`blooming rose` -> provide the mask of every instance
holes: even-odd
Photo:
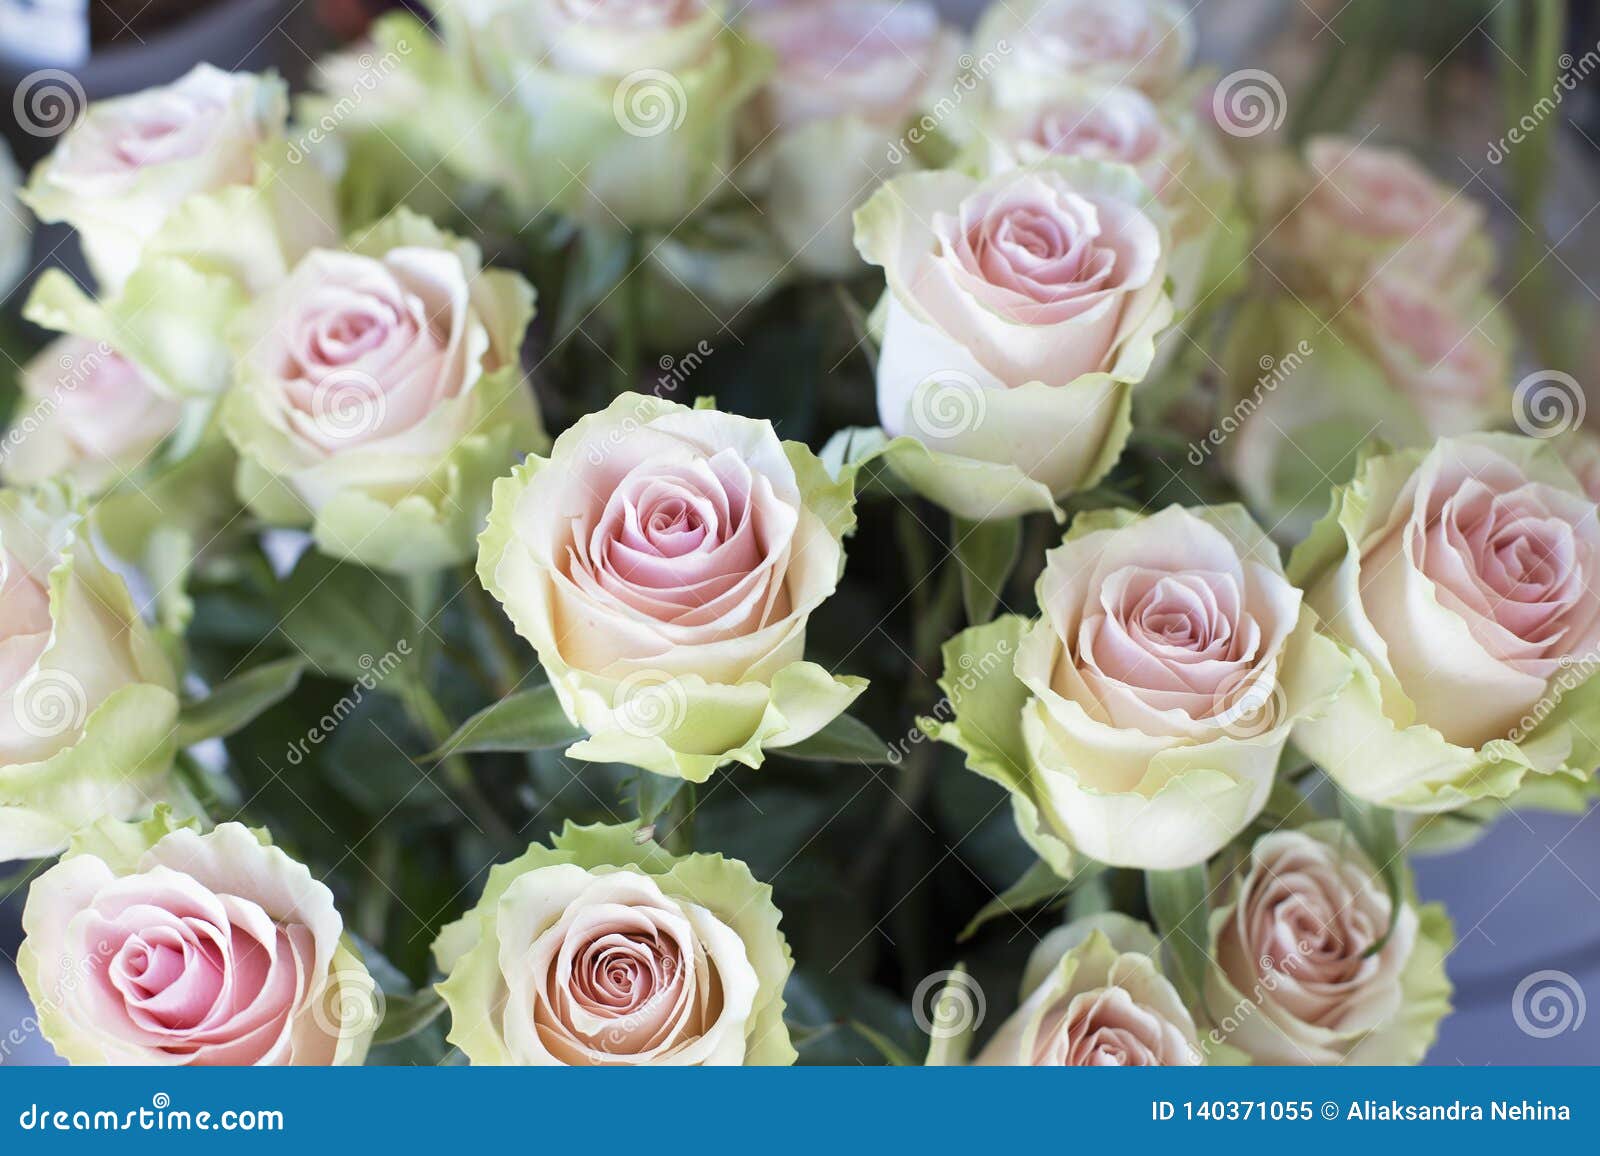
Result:
[[[1003,1024],[973,1062],[979,1065],[1032,1066],[1196,1066],[1203,1063],[1194,1022],[1174,987],[1160,974],[1158,940],[1144,924],[1114,912],[1079,919],[1045,935],[1031,954],[1021,987],[1021,1006]],[[959,1061],[965,1041],[950,1042],[937,1030],[927,1063],[941,1065]]]
[[[1042,617],[1030,626],[1014,616],[960,635],[946,647],[946,671],[993,669],[990,676],[950,690],[957,721],[931,729],[966,752],[970,767],[1009,788],[1022,835],[1063,875],[1072,874],[1068,847],[1105,864],[1168,870],[1203,862],[1246,827],[1266,802],[1281,753],[1295,721],[1321,709],[1348,674],[1335,646],[1316,634],[1314,616],[1282,573],[1276,548],[1240,508],[1228,506],[1188,510],[1174,506],[1146,518],[1123,511],[1098,511],[1077,518],[1061,547],[1051,552],[1037,590]],[[1013,654],[1012,679],[984,655]]]
[[[434,569],[469,558],[486,513],[491,482],[520,452],[543,443],[536,409],[520,368],[520,345],[533,311],[533,289],[516,273],[481,268],[478,247],[444,233],[420,217],[402,210],[352,241],[347,252],[313,251],[242,319],[238,335],[238,383],[224,404],[223,425],[240,455],[239,496],[272,524],[310,524],[322,550],[395,572]]]
[[[1210,915],[1212,965],[1208,973],[1206,1005],[1218,1020],[1217,1033],[1261,1065],[1416,1064],[1422,1060],[1449,1005],[1451,987],[1443,965],[1452,941],[1450,922],[1439,905],[1418,908],[1406,899],[1396,907],[1376,870],[1340,823],[1319,821],[1298,830],[1280,830],[1261,836],[1233,880],[1228,901]]]
[[[327,888],[264,836],[231,822],[203,835],[191,829],[170,830],[161,816],[140,825],[103,822],[76,839],[69,854],[32,884],[22,919],[26,936],[16,963],[38,1012],[42,1033],[62,1057],[75,1064],[235,1066],[361,1064],[381,1015],[373,981],[355,950],[342,940],[343,924]]]
[[[1171,249],[1170,266],[1175,307],[1181,315],[1216,298],[1223,283],[1235,276],[1246,258],[1242,246],[1249,231],[1238,209],[1235,174],[1217,146],[1214,131],[1178,102],[1159,104],[1134,87],[1065,76],[1044,76],[1012,83],[986,103],[979,117],[978,163],[992,170],[1059,156],[1130,165],[1137,171],[1147,190],[1170,214]]]
[[[539,212],[553,204],[605,226],[675,225],[711,198],[735,166],[735,115],[771,67],[765,52],[730,29],[727,0],[434,0],[450,51],[486,97],[487,133],[513,151],[517,164],[485,158],[490,178],[513,181],[508,191]]]
[[[1600,523],[1595,506],[1547,443],[1507,435],[1481,434],[1439,441],[1433,448],[1370,456],[1335,497],[1333,508],[1295,552],[1290,570],[1354,666],[1355,674],[1326,715],[1297,726],[1295,744],[1356,797],[1399,809],[1442,812],[1482,798],[1506,798],[1531,775],[1587,778],[1600,758],[1593,673],[1600,648],[1600,598],[1591,581],[1600,564]]]
[[[452,1013],[451,1043],[479,1065],[788,1065],[796,1060],[783,1019],[782,992],[793,964],[768,887],[757,882],[743,863],[711,855],[672,856],[653,842],[638,842],[634,826],[569,826],[546,847],[535,845],[516,861],[494,867],[478,905],[443,931],[433,950],[446,979],[437,986]]]
[[[630,394],[584,418],[557,439],[549,459],[533,457],[496,485],[488,529],[481,538],[478,571],[484,586],[502,602],[518,632],[533,644],[569,718],[591,734],[568,753],[592,761],[620,762],[698,782],[729,761],[759,767],[765,748],[781,748],[808,738],[845,710],[867,685],[861,679],[839,678],[803,659],[808,616],[833,592],[843,567],[842,537],[853,525],[852,479],[833,482],[815,456],[801,444],[780,442],[769,423]]]
[[[104,816],[129,817],[145,811],[172,791],[167,777],[174,751],[173,729],[178,707],[175,677],[158,643],[142,620],[123,580],[102,562],[81,515],[55,485],[32,491],[0,490],[0,861],[51,856],[63,848],[74,831]]]
[[[92,297],[61,269],[46,270],[33,287],[24,316],[45,328],[105,343],[134,364],[156,391],[182,398],[214,398],[228,386],[233,368],[227,334],[237,315],[254,297],[280,282],[294,263],[309,249],[338,243],[334,181],[315,164],[297,163],[282,133],[282,86],[275,79],[222,73],[203,65],[175,85],[95,105],[35,173],[28,200],[46,220],[67,219],[84,235],[89,252],[112,249],[116,255],[95,261],[101,293]],[[114,276],[103,267],[115,261]]]
[[[103,293],[117,292],[138,265],[142,249],[187,199],[233,186],[250,185],[257,177],[257,146],[282,131],[288,111],[284,85],[274,77],[227,73],[202,63],[174,83],[94,104],[35,171],[24,197],[42,221],[68,223],[79,233],[88,260]]]
[[[1357,290],[1378,266],[1390,265],[1438,287],[1446,294],[1476,295],[1492,272],[1493,246],[1485,231],[1483,206],[1436,181],[1407,153],[1336,137],[1317,137],[1305,146],[1306,169],[1282,182],[1279,189],[1265,193],[1267,215],[1283,210],[1287,215],[1271,230],[1269,250],[1285,265],[1284,275],[1305,292],[1330,293],[1340,299]]]
[[[999,53],[1006,61],[990,80],[1003,101],[1011,85],[1026,85],[1041,77],[1069,76],[1137,87],[1157,97],[1170,92],[1184,76],[1193,48],[1193,30],[1184,5],[1173,0],[996,0],[980,18],[973,40],[980,50]]]
[[[1114,463],[1127,437],[1131,386],[1143,378],[1155,357],[1155,338],[1174,316],[1165,288],[1168,244],[1163,215],[1128,168],[1073,159],[1060,159],[996,174],[981,182],[957,172],[915,173],[888,181],[856,215],[857,244],[866,260],[884,268],[889,288],[879,312],[881,346],[877,375],[880,421],[891,442],[889,464],[918,490],[964,518],[980,520],[1051,507],[1053,497],[1095,483]]]
[[[20,178],[8,144],[0,139],[0,296],[9,293],[26,269],[30,251],[31,229],[17,198]]]
[[[1590,429],[1579,428],[1559,438],[1555,443],[1560,456],[1579,482],[1584,493],[1593,501],[1600,503],[1600,436]]]
[[[108,489],[145,464],[177,425],[183,409],[178,402],[155,391],[136,367],[102,343],[65,335],[50,343],[24,367],[19,379],[21,397],[0,468],[8,484],[29,484],[68,476],[88,493]]]
[[[935,7],[920,0],[786,0],[748,15],[743,32],[774,51],[778,66],[756,104],[753,132],[762,145],[757,165],[765,168],[767,214],[779,236],[802,270],[830,278],[852,274],[860,268],[852,237],[852,212],[889,173],[908,164],[907,145],[896,143],[932,92],[949,89],[955,80],[960,43],[956,34],[941,24]]]

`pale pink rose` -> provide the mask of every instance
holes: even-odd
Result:
[[[833,676],[803,659],[809,615],[834,591],[842,565],[843,515],[810,451],[780,442],[769,424],[709,410],[691,410],[661,399],[625,394],[604,412],[589,415],[557,439],[548,461],[534,457],[496,487],[494,510],[480,544],[479,574],[535,649],[569,716],[592,735],[576,752],[583,758],[606,752],[621,762],[699,781],[728,760],[759,766],[763,747],[799,742],[843,710],[865,684]]]
[[[68,335],[51,343],[24,368],[20,381],[22,397],[0,465],[0,471],[11,484],[33,484],[55,477],[69,477],[92,493],[116,484],[152,458],[158,446],[176,427],[182,412],[180,403],[155,391],[137,367],[102,343]]]
[[[171,84],[95,104],[64,137],[31,179],[25,198],[42,220],[67,222],[79,231],[88,257],[103,291],[115,291],[135,268],[143,246],[189,197],[255,181],[258,147],[273,134],[281,132],[287,111],[281,83],[251,74],[232,74],[202,64]]]
[[[1417,716],[1453,743],[1473,748],[1511,732],[1570,661],[1594,654],[1600,646],[1600,596],[1590,585],[1600,567],[1600,522],[1588,497],[1531,476],[1517,460],[1497,454],[1492,445],[1463,440],[1442,442],[1393,499],[1387,524],[1367,538],[1359,560],[1359,608],[1382,645],[1394,677],[1415,706]]]
[[[74,1063],[161,1065],[319,1065],[360,1062],[379,1018],[372,981],[357,956],[341,944],[342,923],[330,893],[307,870],[239,824],[224,824],[206,836],[180,829],[130,853],[126,843],[145,829],[132,826],[123,840],[89,839],[101,853],[71,853],[32,885],[24,917],[26,940],[17,964],[40,1013],[41,1029],[60,1054]]]
[[[1414,403],[1432,435],[1449,436],[1491,427],[1502,422],[1510,407],[1507,392],[1511,335],[1495,313],[1492,302],[1478,300],[1465,304],[1439,292],[1430,280],[1418,278],[1403,269],[1395,268],[1380,270],[1360,289],[1347,317],[1360,340],[1385,371],[1386,376]]]
[[[1304,275],[1325,284],[1337,294],[1354,293],[1378,267],[1393,267],[1436,283],[1441,294],[1470,297],[1478,293],[1492,268],[1493,252],[1484,230],[1485,212],[1479,203],[1437,181],[1408,153],[1336,137],[1318,137],[1307,143],[1304,188],[1285,188],[1280,195],[1289,199],[1289,215],[1273,242],[1304,267]]]
[[[1203,1063],[1193,1020],[1172,985],[1163,977],[1158,966],[1159,944],[1146,926],[1119,914],[1109,913],[1075,921],[1044,936],[1030,957],[1023,982],[1022,1005],[999,1029],[974,1062],[980,1065],[1035,1066],[1193,1066]]]
[[[1325,677],[1316,655],[1314,620],[1283,573],[1274,546],[1239,507],[1173,508],[1149,516],[1083,515],[1061,547],[1050,552],[1038,592],[1043,617],[1021,637],[1014,670],[1033,695],[1021,723],[1032,767],[1028,788],[1046,828],[1097,861],[1147,869],[1177,868],[1204,861],[1245,828],[1264,803],[1295,719],[1314,711],[1326,697]]]
[[[722,25],[719,7],[704,0],[534,0],[535,11],[522,18],[534,21],[548,48],[550,62],[558,70],[582,75],[617,76],[623,68],[669,70],[694,64],[700,59]]]
[[[1019,147],[1024,161],[1047,155],[1073,156],[1128,165],[1138,171],[1149,191],[1160,197],[1185,165],[1186,143],[1176,135],[1157,105],[1134,88],[1074,86],[1067,91],[999,117],[1001,131]]]
[[[1208,980],[1208,1006],[1225,1019],[1225,1040],[1260,1064],[1416,1063],[1443,1008],[1433,1003],[1439,987],[1449,992],[1434,951],[1418,952],[1423,930],[1417,910],[1408,902],[1394,903],[1381,876],[1342,826],[1329,822],[1262,835],[1234,880],[1230,899],[1211,916],[1213,967]],[[1407,975],[1413,960],[1438,974]],[[1433,1010],[1420,1033],[1406,1022],[1426,1015]],[[1251,1005],[1249,1015],[1234,1012],[1245,999]]]
[[[1194,43],[1185,5],[1167,0],[997,0],[985,12],[975,31],[975,43],[982,51],[1002,53],[1008,60],[993,78],[1003,95],[1013,84],[1024,85],[1040,77],[1073,77],[1134,86],[1157,96],[1171,91],[1185,73]]]
[[[1600,435],[1586,428],[1580,428],[1563,437],[1557,444],[1563,460],[1578,480],[1584,492],[1592,501],[1600,502]]]
[[[935,7],[921,0],[787,0],[753,12],[746,20],[746,33],[773,50],[778,62],[765,94],[769,124],[789,130],[817,120],[850,115],[880,125],[897,125],[916,110],[929,83],[949,80],[954,72],[956,37],[941,24]],[[878,139],[880,154],[889,142]]]

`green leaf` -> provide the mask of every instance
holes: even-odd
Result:
[[[429,987],[413,995],[386,997],[384,1017],[373,1038],[374,1045],[394,1044],[409,1038],[424,1030],[446,1010],[446,1004],[433,987]]]
[[[178,746],[184,748],[209,739],[232,736],[294,691],[306,666],[303,658],[293,657],[268,663],[226,681],[216,687],[203,699],[186,704],[181,712],[178,724]]]
[[[1392,915],[1400,912],[1405,888],[1405,866],[1394,812],[1359,800],[1340,790],[1339,795],[1340,817],[1360,847],[1383,878],[1390,898]],[[1392,933],[1394,925],[1392,920],[1381,938],[1367,949],[1365,956],[1375,955],[1383,949]]]
[[[560,294],[558,310],[551,345],[558,346],[585,322],[591,313],[606,299],[628,274],[633,250],[633,240],[628,232],[593,226],[582,230],[570,260]]]
[[[868,725],[848,715],[840,715],[811,737],[791,746],[773,749],[773,753],[790,758],[808,761],[857,762],[881,765],[895,762],[896,758],[885,741],[875,734]]]
[[[1041,859],[1028,869],[1014,884],[983,907],[958,936],[957,942],[966,942],[987,922],[1005,915],[1020,915],[1033,908],[1068,898],[1080,887],[1101,874],[1107,868],[1099,863],[1083,862],[1071,880],[1063,878]]]
[[[421,663],[408,660],[414,652],[415,618],[402,590],[365,567],[335,561],[309,550],[284,584],[279,597],[282,618],[279,628],[288,640],[322,674],[368,683],[392,677],[401,682],[422,677]]]
[[[454,754],[500,752],[524,752],[566,747],[584,738],[586,733],[568,720],[552,686],[544,685],[531,690],[516,693],[481,711],[465,722],[430,758],[437,760]]]
[[[998,608],[1003,590],[1020,556],[1022,522],[1018,517],[976,522],[953,518],[953,530],[956,556],[961,568],[962,595],[969,625],[981,625],[990,621]]]
[[[635,799],[639,818],[644,825],[654,824],[672,803],[680,791],[686,784],[686,780],[641,771],[635,783]]]
[[[849,1020],[848,1026],[880,1052],[890,1066],[907,1067],[918,1066],[913,1059],[888,1036],[857,1020]]]
[[[1190,1007],[1202,1007],[1205,978],[1209,964],[1208,896],[1210,891],[1205,864],[1198,864],[1192,867],[1169,871],[1148,871],[1145,876],[1147,900],[1158,931],[1177,964],[1178,974],[1172,977]]]

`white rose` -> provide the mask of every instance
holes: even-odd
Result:
[[[102,293],[115,293],[135,269],[145,244],[188,198],[254,182],[257,173],[257,148],[269,137],[281,135],[287,113],[284,86],[274,78],[228,73],[202,63],[174,83],[92,105],[80,122],[67,132],[33,175],[24,198],[43,221],[64,221],[77,230]]]
[[[138,368],[103,343],[66,335],[50,343],[25,366],[20,377],[21,396],[0,454],[0,475],[10,484],[28,484],[69,477],[87,492],[98,492],[116,485],[151,460],[162,442],[177,428],[182,412],[182,404],[155,391]]]
[[[1007,62],[992,79],[1003,100],[1011,84],[1025,85],[1039,77],[1056,78],[1069,76],[1137,87],[1157,97],[1169,93],[1184,76],[1193,48],[1193,30],[1184,5],[1173,0],[996,0],[980,19],[973,39],[978,50],[999,53]]]

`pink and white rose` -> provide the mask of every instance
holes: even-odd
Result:
[[[343,924],[329,891],[303,866],[240,824],[227,823],[204,835],[188,829],[171,830],[159,819],[138,825],[103,823],[85,833],[63,859],[32,884],[23,917],[25,936],[17,967],[38,1012],[42,1032],[62,1057],[75,1064],[231,1066],[360,1064],[382,1015],[375,985],[357,953],[342,940]]]
[[[1193,50],[1193,29],[1184,5],[1173,0],[996,0],[980,18],[973,39],[979,51],[997,53],[1005,62],[991,80],[1003,101],[1013,85],[1026,86],[1040,79],[1074,78],[1135,87],[1159,98],[1171,92],[1184,79]]]
[[[1425,811],[1449,810],[1480,798],[1505,798],[1530,777],[1588,778],[1596,762],[1594,667],[1600,648],[1600,599],[1591,579],[1600,565],[1600,523],[1594,503],[1547,443],[1507,435],[1483,434],[1439,441],[1434,447],[1370,457],[1336,497],[1333,509],[1294,555],[1293,571],[1331,634],[1348,652],[1357,672],[1325,717],[1301,724],[1295,743],[1354,795],[1386,806]]]
[[[1451,986],[1443,965],[1452,941],[1449,920],[1438,905],[1419,908],[1407,898],[1393,901],[1380,874],[1339,823],[1323,822],[1262,835],[1233,879],[1228,901],[1210,915],[1212,966],[1208,974],[1206,1002],[1226,1043],[1247,1053],[1254,1063],[1287,1065],[1386,1064],[1414,1065],[1422,1060],[1449,1005]]]
[[[55,339],[24,367],[19,379],[21,396],[0,464],[0,473],[9,484],[33,484],[53,478],[70,478],[88,493],[109,489],[151,461],[162,442],[176,430],[182,415],[181,403],[156,391],[138,368],[105,344],[72,335]]]
[[[843,566],[842,536],[853,526],[851,481],[834,482],[806,447],[780,441],[769,423],[637,395],[623,395],[605,411],[587,416],[558,438],[548,459],[533,457],[496,485],[490,523],[480,542],[478,574],[537,652],[569,718],[590,733],[568,753],[594,761],[617,761],[700,782],[729,761],[759,767],[765,748],[785,747],[811,736],[847,708],[866,685],[803,660],[809,616],[834,590]]]
[[[891,454],[890,463],[920,490],[964,518],[979,520],[1052,506],[1052,498],[1095,483],[1114,463],[1128,435],[1131,391],[1154,363],[1156,338],[1174,316],[1165,287],[1169,244],[1165,216],[1129,169],[1074,159],[1055,159],[977,179],[955,172],[913,174],[891,180],[856,214],[856,242],[864,258],[884,269],[889,289],[876,317],[881,339],[877,378],[880,423],[889,437],[913,439],[927,452]]]
[[[796,1059],[783,1019],[782,990],[793,967],[769,888],[757,883],[742,862],[708,854],[675,858],[630,827],[568,826],[547,847],[535,846],[514,862],[493,868],[482,898],[463,918],[445,928],[433,950],[445,979],[437,988],[452,1010],[450,1040],[476,1065],[657,1066],[788,1065]]]
[[[259,147],[282,132],[288,112],[284,86],[276,78],[222,71],[202,63],[173,83],[93,104],[80,122],[63,136],[44,163],[35,170],[23,198],[43,221],[68,223],[79,232],[87,258],[103,293],[115,293],[135,269],[145,245],[189,198],[255,182]]]
[[[533,312],[533,291],[518,274],[482,268],[477,247],[442,232],[423,219],[402,210],[352,242],[348,251],[314,251],[299,263],[282,286],[253,306],[238,328],[239,381],[224,404],[223,425],[240,455],[239,495],[271,524],[311,525],[319,545],[330,553],[395,571],[434,569],[469,557],[487,510],[490,483],[519,453],[541,445],[544,437],[520,365],[521,338]]]

